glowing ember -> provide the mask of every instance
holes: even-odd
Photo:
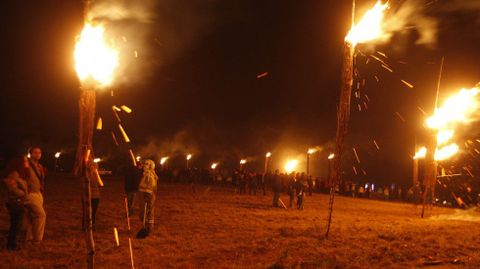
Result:
[[[269,158],[271,155],[271,153],[269,152],[266,153],[266,158]]]
[[[56,152],[55,154],[55,158],[59,159],[58,158],[60,157],[61,153],[62,152]]]
[[[309,154],[313,154],[318,151],[316,148],[309,148],[307,152]]]
[[[161,165],[165,164],[168,159],[168,157],[162,157],[160,161],[160,163]]]
[[[335,156],[332,152],[328,157],[329,160],[333,159]]]
[[[139,162],[140,162],[141,158],[141,156],[137,155],[136,157],[136,161]]]
[[[289,173],[293,172],[296,168],[298,164],[298,161],[296,160],[290,160],[285,164],[285,168],[284,168],[287,173]]]
[[[94,163],[98,163],[101,162],[101,158],[96,158],[92,161],[94,161]]]
[[[211,165],[211,169],[216,169],[216,168],[218,165],[218,163],[214,163]]]
[[[375,6],[371,9],[367,11],[363,18],[355,25],[353,25],[345,39],[348,42],[354,46],[359,43],[363,43],[377,39],[382,37],[383,33],[382,28],[382,21],[384,16],[384,12],[388,7],[388,3],[382,4],[379,0]]]
[[[192,154],[188,154],[186,157],[186,160],[190,160],[192,158]]]
[[[240,159],[240,164],[244,164],[248,161],[246,159],[242,159],[241,161]]]
[[[103,118],[99,117],[97,123],[96,129],[98,130],[102,130],[103,126],[102,121],[102,119]]]
[[[121,109],[127,113],[131,113],[132,111],[133,110],[129,107],[125,105],[123,105],[122,104]]]
[[[75,68],[78,76],[81,81],[91,79],[96,82],[100,86],[107,86],[111,84],[113,80],[113,74],[119,63],[117,51],[112,48],[106,43],[104,35],[104,30],[103,26],[99,25],[94,26],[90,23],[86,23],[77,41],[74,52]]]

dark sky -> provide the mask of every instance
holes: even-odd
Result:
[[[124,116],[124,123],[136,151],[161,155],[192,151],[201,157],[198,166],[213,159],[226,161],[244,157],[254,160],[268,151],[276,152],[278,166],[287,156],[296,156],[315,144],[325,150],[311,161],[318,163],[312,171],[324,175],[326,155],[330,152],[336,129],[335,111],[338,98],[343,40],[349,26],[350,1],[287,0],[191,1],[148,1],[149,23],[134,21],[110,22],[112,37],[127,36],[130,56],[134,48],[140,55],[129,63],[114,86],[115,96],[111,98],[109,90],[98,92],[98,113],[106,119],[107,130],[113,124],[109,106],[126,104],[133,108],[134,114]],[[360,99],[352,98],[352,120],[346,155],[346,171],[351,174],[352,147],[356,147],[362,162],[357,167],[368,171],[368,177],[405,181],[410,175],[409,163],[415,135],[422,136],[422,115],[416,106],[432,110],[439,60],[443,54],[446,58],[441,97],[463,86],[470,87],[480,81],[478,9],[472,7],[452,8],[434,7],[428,10],[439,22],[438,42],[430,47],[415,45],[415,30],[408,30],[394,36],[390,42],[373,48],[359,45],[360,51],[368,55],[378,50],[387,54],[393,73],[388,72],[371,58],[367,66],[363,55],[357,56],[357,69],[365,82]],[[76,36],[81,30],[83,22],[81,1],[34,1],[18,0],[2,4],[1,45],[2,58],[1,87],[1,110],[2,120],[1,151],[5,156],[23,150],[34,143],[39,143],[52,152],[58,150],[70,151],[75,147],[77,127],[79,84],[73,69],[72,53]],[[96,134],[98,154],[117,154],[108,134]],[[368,110],[358,111],[357,105],[365,102],[365,94],[369,96]],[[404,79],[416,86],[412,89],[406,88],[399,80]],[[356,1],[360,11],[370,1]],[[268,71],[268,76],[257,80],[257,75]],[[394,112],[398,112],[407,120],[402,122]],[[378,151],[373,143],[374,138],[380,147]]]

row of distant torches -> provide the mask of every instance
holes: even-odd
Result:
[[[293,172],[297,168],[299,161],[296,159],[290,159],[286,161],[284,166],[284,170],[289,173]],[[185,158],[187,169],[189,168],[189,161],[193,158],[193,154],[188,153]],[[265,171],[268,166],[268,161],[272,154],[271,152],[267,152],[265,156]],[[162,166],[166,164],[169,158],[168,156],[163,156],[159,162]],[[311,155],[317,152],[319,150],[315,148],[311,148],[307,150],[307,155]],[[240,163],[240,169],[242,169],[244,165],[248,162],[247,159],[241,159],[239,163]],[[210,165],[211,170],[215,170],[218,166],[220,162],[215,162]],[[56,152],[54,156],[57,161],[60,157],[62,152]],[[97,157],[98,158],[93,159],[94,163],[99,163],[103,160]],[[332,160],[334,158],[334,154],[332,153],[328,156],[328,160]],[[139,163],[141,160],[141,156],[137,155],[135,159]]]
[[[288,173],[294,172],[297,167],[299,162],[297,159],[290,159],[288,160],[287,160],[284,166],[284,170]],[[265,156],[265,170],[267,170],[269,158],[272,156],[272,152],[267,152]],[[159,162],[161,166],[165,166],[167,162],[170,157],[166,156],[165,156],[161,158]],[[187,170],[189,167],[189,162],[192,158],[194,154],[187,154],[185,158],[186,162]],[[247,159],[241,159],[239,162],[240,166],[240,170],[242,170],[244,166],[248,161]],[[213,162],[210,166],[211,169],[214,170],[218,167],[220,163],[218,162]],[[307,152],[308,156],[313,154],[319,150],[310,148]],[[141,158],[140,154],[136,156],[136,162],[140,162],[142,158]],[[328,160],[332,160],[334,158],[334,154],[332,153],[328,156]],[[100,160],[100,158],[96,158],[99,160],[98,163]]]

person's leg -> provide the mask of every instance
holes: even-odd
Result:
[[[147,215],[146,228],[149,233],[153,232],[155,216],[154,214],[155,206],[154,208],[155,200],[155,194],[153,193],[147,195]]]
[[[139,213],[140,220],[143,222],[145,212],[145,208],[146,198],[147,193],[141,192],[137,193],[139,194]]]
[[[10,214],[10,227],[8,235],[7,244],[7,249],[11,250],[15,250],[18,249],[17,240],[17,238],[21,230],[22,223],[24,216],[25,210],[23,206],[24,205],[17,205],[19,206],[6,204]]]
[[[32,223],[32,233],[34,241],[42,241],[43,239],[46,221],[46,215],[45,211],[43,207],[43,197],[41,193],[30,193],[29,196],[29,200],[26,206],[27,206],[29,210]]]

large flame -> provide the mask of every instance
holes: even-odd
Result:
[[[471,116],[476,112],[479,107],[479,105],[475,97],[479,94],[480,89],[475,87],[471,89],[461,89],[459,93],[447,99],[442,107],[438,108],[435,112],[434,115],[427,119],[426,125],[430,128],[440,130],[450,127],[459,123],[467,123],[471,120]]]
[[[91,79],[100,86],[109,86],[113,81],[113,75],[116,68],[119,64],[118,56],[118,52],[107,44],[105,40],[103,26],[99,25],[94,26],[90,23],[86,23],[79,37],[74,50],[75,69],[79,78],[82,82]]]
[[[355,25],[353,25],[346,37],[345,40],[354,46],[359,43],[363,43],[374,40],[380,38],[384,35],[382,28],[382,23],[384,16],[384,12],[388,7],[388,3],[383,4],[379,0],[374,7],[367,11],[361,20]]]
[[[453,139],[457,125],[471,122],[476,114],[479,107],[479,103],[477,97],[480,91],[479,87],[475,87],[470,89],[462,89],[456,94],[448,98],[440,108],[436,109],[434,115],[428,118],[426,122],[427,127],[437,131],[437,146],[434,159],[439,161],[447,159],[455,155],[459,150],[459,146],[451,141]],[[422,147],[416,154],[414,158],[424,158],[426,154],[426,148]]]

